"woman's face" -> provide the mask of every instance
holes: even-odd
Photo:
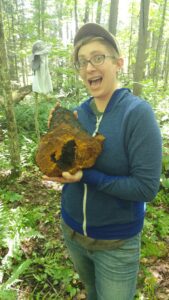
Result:
[[[111,57],[106,57],[104,61],[101,65],[94,66],[90,62],[83,68],[79,70],[80,77],[81,77],[89,92],[96,100],[103,100],[108,101],[117,87],[117,72],[121,67],[124,61],[120,58],[115,59]],[[89,60],[97,55],[114,56],[107,47],[98,41],[92,41],[80,47],[78,54],[78,60],[80,61]]]

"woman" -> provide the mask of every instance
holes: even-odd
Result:
[[[100,25],[93,23],[88,23],[80,28],[75,37],[74,42],[75,49],[74,54],[75,65],[78,72],[89,92],[92,96],[77,108],[78,119],[90,134],[94,135],[98,132],[104,135],[105,139],[103,150],[92,169],[79,170],[74,176],[67,172],[63,172],[62,177],[53,179],[64,184],[62,196],[62,225],[65,241],[76,269],[86,288],[88,300],[132,300],[135,294],[137,277],[139,267],[140,235],[143,225],[145,210],[144,203],[153,200],[158,191],[161,168],[161,138],[159,129],[150,105],[145,101],[135,96],[127,89],[118,87],[117,75],[123,65],[123,61],[118,44],[114,37]]]

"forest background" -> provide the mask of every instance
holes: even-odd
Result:
[[[75,33],[82,24],[89,22],[98,22],[117,36],[125,59],[125,66],[120,75],[121,84],[147,100],[153,107],[160,127],[163,139],[163,162],[159,193],[154,201],[147,205],[146,219],[142,239],[141,266],[139,276],[136,299],[169,299],[169,219],[168,215],[169,209],[169,89],[168,85],[169,77],[169,4],[167,0],[142,0],[138,1],[106,0],[26,0],[0,0],[0,262],[0,300],[13,299],[86,299],[84,289],[68,257],[60,232],[59,218],[60,214],[60,200],[61,186],[50,182],[43,182],[42,176],[35,162],[35,155],[40,136],[47,131],[47,123],[49,112],[58,101],[62,106],[69,108],[83,101],[88,96],[87,92],[75,71],[72,62],[73,38]],[[46,95],[33,93],[31,88],[33,74],[30,65],[30,57],[33,43],[40,39],[53,46],[49,56],[49,67],[54,89],[52,93]]]

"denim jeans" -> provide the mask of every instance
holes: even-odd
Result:
[[[87,295],[87,300],[133,300],[136,290],[137,276],[139,268],[140,244],[140,234],[139,234],[132,238],[126,240],[124,244],[117,249],[109,250],[90,251],[81,246],[78,242],[72,239],[63,228],[63,233],[66,244],[70,255],[74,265],[79,275],[81,280],[84,284],[86,289]]]

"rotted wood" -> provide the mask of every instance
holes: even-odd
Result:
[[[105,139],[103,135],[99,134],[93,137],[84,129],[73,113],[69,110],[60,106],[56,106],[56,108],[52,112],[49,122],[49,130],[41,139],[36,155],[36,162],[40,169],[42,173],[50,177],[57,176],[61,176],[63,171],[68,171],[72,174],[76,173],[77,170],[85,168],[90,168],[95,164],[96,160],[102,151],[104,139]]]

